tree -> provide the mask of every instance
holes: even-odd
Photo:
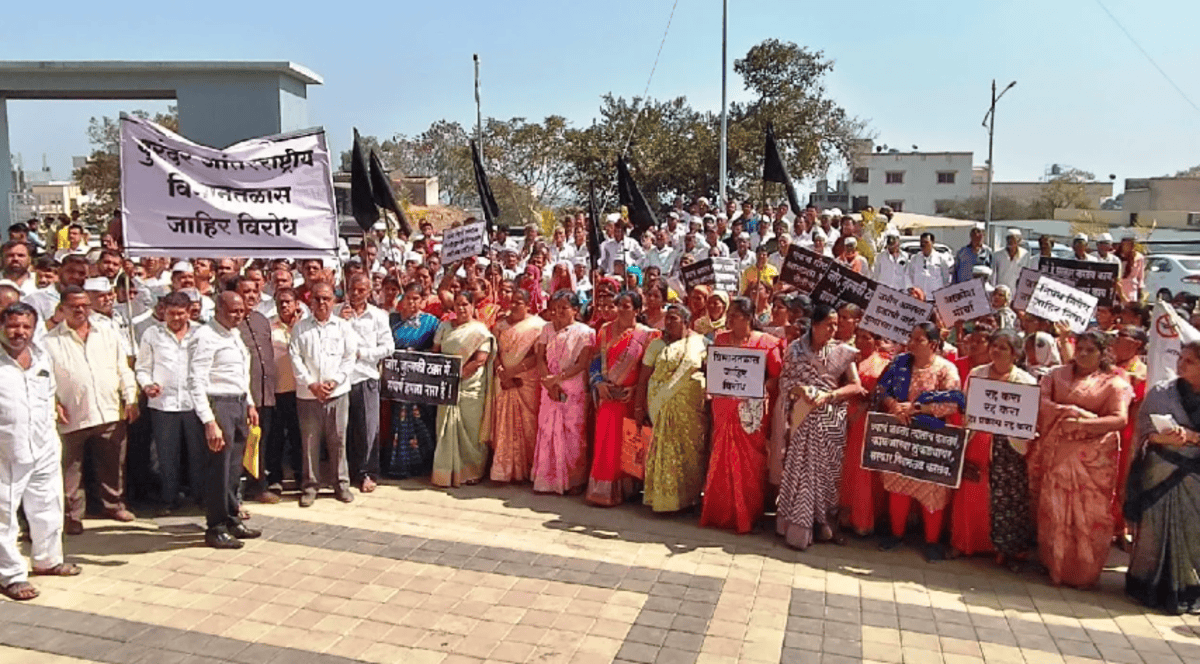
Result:
[[[1038,197],[1030,206],[1030,218],[1053,219],[1054,210],[1059,208],[1092,209],[1094,206],[1087,192],[1085,181],[1070,174],[1064,174],[1047,181]]]
[[[99,224],[107,222],[119,205],[120,183],[119,146],[120,136],[120,121],[109,117],[91,117],[87,134],[93,149],[85,164],[74,171],[73,178],[80,186],[82,193],[91,195],[93,201],[82,209],[81,216],[86,223]],[[152,117],[146,112],[139,109],[129,114],[144,120],[148,119],[172,131],[178,131],[177,107],[171,106],[166,113],[158,113]]]
[[[935,213],[941,215],[953,218],[980,221],[984,221],[986,214],[986,196],[974,196],[964,199],[939,200],[935,202]],[[1001,196],[994,196],[992,203],[992,220],[1014,220],[1034,218],[1040,218],[1030,216],[1029,208],[1012,198]]]

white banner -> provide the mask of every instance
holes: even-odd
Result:
[[[443,263],[449,265],[463,259],[480,255],[485,245],[486,239],[486,221],[480,221],[453,228],[447,228],[443,233],[441,254]]]
[[[156,124],[133,117],[122,116],[120,132],[121,201],[125,246],[131,256],[218,257],[328,257],[337,255],[337,226],[330,157],[323,130],[314,130],[247,140],[221,150],[198,145]]]
[[[1200,341],[1200,333],[1191,325],[1180,317],[1173,307],[1159,300],[1153,307],[1152,318],[1147,354],[1148,367],[1147,384],[1152,386],[1165,380],[1170,380],[1176,377],[1176,368],[1182,344]]]
[[[1040,389],[1038,385],[1026,385],[997,380],[972,377],[968,380],[966,398],[966,429],[1023,439],[1034,439],[1040,404]]]
[[[969,321],[989,314],[993,312],[986,290],[985,284],[979,279],[972,279],[937,290],[933,294],[939,316],[944,326],[949,327],[960,321]]]
[[[707,394],[747,398],[761,398],[765,396],[766,361],[766,351],[759,349],[747,349],[727,347],[709,346],[706,373]]]
[[[879,283],[872,296],[858,327],[893,342],[904,344],[908,342],[911,332],[919,323],[929,320],[933,307],[933,303],[922,301]]]
[[[740,282],[741,274],[734,259],[730,258],[715,257],[713,259],[713,268],[716,290],[722,290],[736,295],[740,293]]]
[[[1071,331],[1077,334],[1084,332],[1089,325],[1098,301],[1095,296],[1058,282],[1047,276],[1042,276],[1038,281],[1027,306],[1026,313],[1052,321],[1064,320],[1069,324]]]

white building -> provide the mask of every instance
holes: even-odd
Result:
[[[969,198],[972,193],[972,152],[902,152],[897,150],[875,149],[873,141],[863,141],[852,170],[849,185],[850,208],[857,210],[869,205],[877,209],[885,204],[894,210],[922,214],[936,214],[936,201]]]

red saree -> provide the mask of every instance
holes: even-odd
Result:
[[[868,534],[874,530],[877,516],[886,510],[887,496],[879,474],[862,468],[862,458],[866,427],[867,413],[870,407],[870,396],[850,400],[848,416],[849,426],[846,450],[843,461],[841,489],[841,504],[843,513],[854,531],[861,534]],[[879,378],[891,360],[887,355],[877,352],[859,362],[857,369],[862,386],[869,393],[873,393]]]

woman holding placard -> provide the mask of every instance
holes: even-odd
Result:
[[[809,333],[788,346],[780,380],[782,392],[780,398],[792,401],[792,428],[786,451],[784,472],[780,488],[776,530],[791,547],[804,550],[815,540],[845,542],[838,532],[839,482],[846,443],[847,415],[846,400],[865,395],[856,371],[857,348],[833,339],[838,325],[838,315],[832,307],[820,303],[814,307]]]
[[[1128,480],[1125,516],[1137,529],[1126,577],[1126,593],[1148,606],[1174,614],[1200,613],[1200,514],[1200,343],[1193,342],[1182,346],[1177,364],[1177,378],[1154,386],[1148,393],[1137,418],[1133,467]]]
[[[386,455],[385,475],[400,479],[421,476],[430,473],[436,442],[436,406],[397,401],[391,403],[391,426]],[[396,350],[429,351],[440,323],[437,316],[419,310],[426,297],[424,287],[417,281],[406,286],[397,306],[397,315],[390,321]]]
[[[1133,390],[1122,374],[1113,370],[1109,353],[1112,338],[1097,330],[1077,335],[1073,360],[1047,374],[1040,382],[1039,437],[1035,442],[1029,460],[1032,498],[1036,507],[1040,559],[1049,571],[1053,583],[1085,588],[1092,586],[1098,581],[1107,559],[1113,532],[1112,500],[1117,488],[1119,436],[1126,423]]]

